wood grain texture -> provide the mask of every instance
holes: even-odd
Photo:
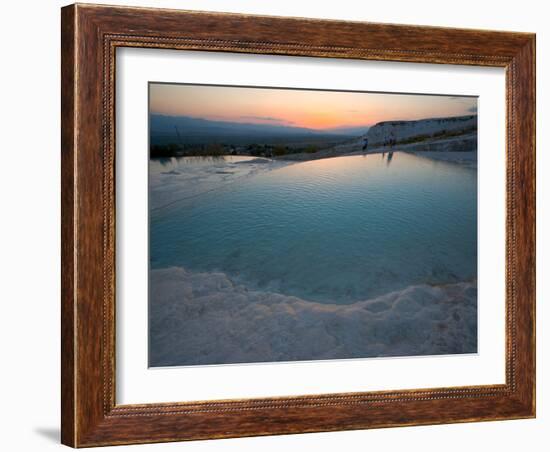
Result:
[[[395,25],[101,6],[77,4],[62,9],[62,443],[75,447],[354,429],[534,417],[535,411],[535,36],[531,34]],[[432,63],[495,66],[506,68],[507,135],[506,302],[506,384],[502,385],[221,401],[120,406],[115,404],[115,129],[114,80],[117,47],[143,47]]]

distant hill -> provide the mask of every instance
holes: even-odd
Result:
[[[219,141],[230,142],[265,142],[270,140],[277,141],[283,138],[304,139],[335,136],[358,136],[365,132],[366,128],[337,128],[326,130],[319,130],[275,124],[244,123],[224,121],[216,121],[199,118],[153,114],[150,118],[150,128],[151,144],[170,144],[193,143]]]
[[[455,152],[460,153],[477,151],[477,115],[437,118],[430,118],[419,120],[396,120],[380,122],[369,128],[367,133],[336,144],[313,153],[295,153],[280,157],[287,160],[302,161],[362,153],[404,151],[409,152],[444,153]],[[475,157],[462,157],[453,161],[463,161],[470,166],[475,165]]]
[[[459,135],[477,131],[477,115],[468,115],[464,116],[437,118],[433,118],[418,120],[386,121],[378,123],[371,127],[366,135],[368,139],[370,147],[383,144],[392,138],[398,143],[404,144],[408,142],[420,141],[424,139],[441,137],[441,138]]]
[[[324,133],[331,133],[349,136],[360,136],[365,134],[369,129],[369,125],[364,125],[362,126],[347,126],[332,128],[324,129]]]

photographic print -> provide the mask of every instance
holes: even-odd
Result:
[[[162,83],[149,83],[149,367],[155,367],[462,354],[477,353],[477,97],[464,96]]]

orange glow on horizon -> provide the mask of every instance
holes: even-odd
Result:
[[[174,116],[185,116],[212,120],[244,123],[267,124],[307,128],[320,130],[343,127],[357,127],[370,126],[378,122],[389,120],[404,120],[472,114],[477,105],[477,97],[468,97],[333,91],[237,87],[196,85],[150,84],[150,113]]]

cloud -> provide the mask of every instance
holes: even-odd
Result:
[[[477,113],[478,110],[477,105],[475,105],[471,107],[466,110],[471,113]]]
[[[283,118],[280,118],[268,116],[259,116],[251,115],[249,116],[240,116],[241,119],[257,121],[274,122],[279,123],[292,124],[292,121],[289,121]]]

